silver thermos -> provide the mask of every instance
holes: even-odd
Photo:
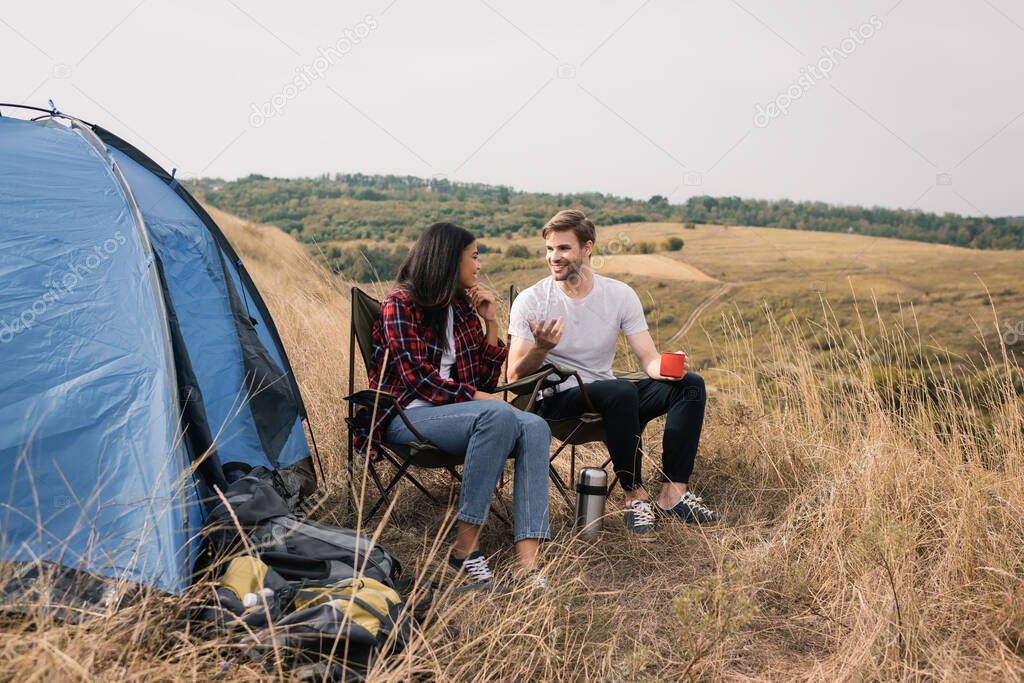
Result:
[[[581,470],[577,487],[576,526],[583,529],[581,536],[587,540],[594,540],[601,531],[607,493],[607,484],[608,476],[606,471],[599,468],[588,467]]]

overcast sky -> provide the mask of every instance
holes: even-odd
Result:
[[[129,0],[98,3],[5,3],[0,11],[1,101],[44,105],[52,97],[60,109],[111,129],[183,176],[308,175],[338,171],[436,176],[552,192],[593,190],[644,198],[659,193],[678,203],[695,194],[802,199],[991,215],[1024,215],[1024,2],[1010,0],[726,1],[545,2],[493,0],[334,2],[330,3],[229,0]]]

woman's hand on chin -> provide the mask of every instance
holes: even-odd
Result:
[[[497,322],[497,313],[496,298],[494,293],[478,284],[477,284],[465,291],[472,305],[480,316],[486,321],[491,322]]]

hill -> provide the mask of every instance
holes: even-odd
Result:
[[[1023,497],[1024,415],[1020,367],[1006,368],[997,338],[976,364],[986,380],[967,393],[948,373],[930,388],[891,368],[946,367],[927,336],[918,333],[912,310],[939,322],[955,310],[963,327],[995,328],[974,270],[999,294],[995,309],[1022,304],[1012,279],[1021,254],[976,251],[857,236],[703,226],[680,233],[678,224],[604,227],[600,241],[656,239],[683,233],[687,244],[679,254],[656,254],[696,268],[719,282],[674,281],[693,292],[681,314],[726,283],[734,290],[698,320],[707,331],[683,337],[687,348],[709,334],[721,381],[711,400],[694,487],[725,510],[727,523],[705,530],[668,525],[655,548],[635,546],[620,528],[618,498],[610,501],[608,526],[599,545],[585,544],[572,536],[572,511],[552,498],[556,540],[546,547],[553,590],[529,603],[483,596],[442,602],[434,624],[380,681],[420,675],[445,679],[601,679],[757,678],[766,680],[931,677],[1003,678],[1024,675],[1024,593],[1020,591]],[[286,343],[299,358],[304,392],[331,397],[345,380],[336,318],[319,318],[321,299],[296,296],[298,290],[319,291],[341,311],[344,287],[319,268],[302,278],[308,257],[270,236],[239,245],[246,260],[269,264],[254,275],[275,306],[297,302],[293,320],[306,325],[303,333],[286,332]],[[432,539],[442,511],[428,506],[408,487],[380,537],[421,574],[436,566]],[[819,314],[785,324],[786,303],[800,291],[812,294]],[[484,547],[508,565],[508,531],[493,523],[485,530]],[[341,449],[327,452],[329,471],[342,495]],[[604,458],[601,449],[585,448],[581,457],[595,466]],[[871,303],[871,289],[879,301],[894,302],[901,291],[906,310]],[[803,327],[811,327],[828,352],[808,344]],[[659,423],[648,428],[649,443],[659,443]],[[322,409],[313,422],[322,434],[341,425],[321,426]],[[656,479],[656,457],[650,457],[648,479]],[[341,444],[341,432],[322,437]],[[532,278],[528,269],[505,274]]]
[[[684,282],[694,293],[687,305],[728,282],[743,297],[715,305],[700,321],[712,336],[721,382],[711,399],[695,488],[726,511],[727,523],[706,531],[670,525],[655,548],[635,546],[620,528],[618,498],[610,501],[608,526],[599,545],[582,543],[571,534],[572,511],[552,498],[556,540],[546,549],[553,589],[529,604],[487,596],[442,603],[436,622],[381,681],[423,675],[439,678],[653,680],[696,678],[820,679],[932,677],[1004,678],[1024,675],[1024,596],[1020,589],[1024,479],[1017,470],[1024,454],[1024,407],[1020,368],[1007,370],[996,338],[993,354],[977,361],[985,381],[968,393],[948,374],[930,388],[891,368],[946,366],[925,336],[919,334],[911,311],[934,310],[937,322],[950,310],[977,316],[979,328],[995,327],[972,271],[978,271],[995,292],[1010,288],[1020,254],[989,253],[856,236],[702,226],[685,232],[686,246],[680,253],[656,255],[677,260],[720,280],[714,283]],[[308,321],[303,334],[286,333],[286,345],[302,359],[303,392],[330,397],[345,380],[336,319],[318,319],[319,299],[294,296],[298,290],[328,286],[340,311],[343,287],[320,269],[299,280],[308,260],[275,238],[239,245],[246,260],[277,265],[254,276],[275,305],[298,301],[295,321]],[[381,537],[421,574],[435,565],[433,533],[442,514],[407,487]],[[602,228],[601,239],[660,239],[680,230],[678,224]],[[819,314],[804,322],[780,323],[787,299],[802,289],[813,294]],[[494,523],[485,530],[484,547],[509,563],[507,531]],[[887,301],[906,291],[903,325],[893,309],[871,303],[871,289]],[[339,488],[343,481],[340,450],[327,452],[329,470]],[[811,326],[830,352],[808,345],[801,326]],[[597,466],[604,452],[586,447],[583,460]],[[1021,304],[1018,296],[1006,294],[995,307]],[[649,443],[658,444],[660,426],[649,427]],[[683,340],[688,348],[702,335],[690,333]],[[657,479],[655,456],[647,478]],[[322,437],[340,444],[341,432]]]
[[[998,354],[1002,343],[1011,355],[1024,353],[1024,285],[1017,274],[1024,252],[1017,250],[981,250],[862,235],[736,226],[702,225],[665,222],[641,222],[599,227],[595,270],[626,281],[641,294],[655,340],[665,348],[684,348],[701,370],[715,377],[722,365],[721,347],[733,321],[742,324],[756,353],[768,354],[772,329],[763,311],[772,311],[777,325],[795,326],[821,368],[829,363],[835,342],[822,336],[820,320],[827,315],[843,330],[854,330],[878,342],[889,325],[912,327],[932,356],[941,357],[964,373],[965,382],[977,375],[989,355]],[[521,289],[547,275],[540,236],[516,234],[481,238],[483,275],[502,296],[513,283]],[[370,280],[389,280],[409,245],[405,240],[385,249],[357,240],[335,243],[330,249],[354,256],[348,269]],[[672,239],[684,246],[672,252],[667,245]],[[882,356],[875,361],[879,369],[890,365]],[[992,305],[999,313],[999,320],[992,319]],[[918,373],[921,359],[910,372]]]
[[[987,380],[968,393],[948,372],[929,388],[898,372],[875,373],[880,358],[892,367],[945,367],[907,317],[903,326],[878,316],[879,334],[865,333],[872,323],[866,311],[851,309],[826,282],[818,319],[783,326],[770,306],[749,311],[739,302],[729,308],[714,344],[723,381],[711,398],[693,487],[726,514],[723,523],[706,529],[665,522],[655,544],[636,544],[621,527],[621,498],[613,495],[602,539],[592,545],[574,535],[572,509],[552,497],[553,541],[544,548],[549,588],[540,595],[437,595],[431,619],[401,654],[376,666],[369,680],[719,680],[1010,679],[1024,677],[1024,596],[1020,548],[1024,540],[1024,404],[1020,368],[998,350],[983,360]],[[174,626],[178,605],[155,598],[136,607],[76,625],[59,623],[40,613],[0,622],[0,679],[53,679],[240,680],[286,676],[269,660],[268,669],[222,642]],[[347,283],[333,276],[284,233],[214,212],[268,301],[298,375],[325,462],[331,497],[321,512],[328,519],[356,527],[359,516],[347,513],[342,392],[346,384]],[[743,292],[744,278],[806,286],[815,277],[842,279],[850,242],[837,239],[830,254],[802,245],[798,232],[700,228],[686,233],[686,248],[674,257]],[[387,523],[376,528],[381,541],[398,554],[409,572],[428,579],[444,561],[448,538],[436,532],[447,514],[404,486]],[[495,521],[485,527],[483,545],[501,567],[510,565],[510,532]],[[647,430],[646,480],[656,481],[661,427],[657,421]],[[927,287],[943,286],[942,269],[965,257],[962,249],[944,254]],[[801,326],[811,326],[830,346],[825,360],[807,343]],[[604,450],[587,446],[580,454],[585,464],[600,465]],[[880,270],[893,255],[860,255]],[[767,330],[755,343],[750,332],[759,316]],[[444,496],[447,480],[427,475],[427,481]],[[721,287],[722,283],[683,282],[688,287]],[[883,281],[885,276],[865,268],[862,276]],[[790,276],[794,262],[808,272]]]
[[[1024,353],[1024,283],[1017,272],[1024,259],[1023,251],[979,250],[859,235],[762,228],[701,225],[688,229],[679,223],[635,223],[599,227],[597,271],[629,282],[642,296],[654,337],[662,346],[683,346],[705,371],[720,366],[727,318],[741,322],[758,354],[767,354],[771,330],[763,311],[772,311],[777,325],[801,327],[801,336],[820,363],[827,363],[833,343],[821,336],[820,321],[826,314],[844,331],[854,330],[878,341],[886,325],[905,325],[912,328],[933,355],[950,356],[954,365],[984,364],[984,357],[998,353],[1001,343],[1009,344],[1009,353]],[[529,258],[510,258],[505,254],[484,254],[484,272],[496,289],[504,292],[511,283],[523,287],[547,275],[539,236],[484,240],[485,245],[524,248]],[[646,254],[624,253],[640,243],[660,244],[673,237],[686,239],[682,250]],[[992,303],[1001,317],[997,324],[992,318]],[[676,273],[670,273],[672,263],[679,264]]]
[[[443,177],[427,179],[408,176],[345,174],[312,178],[276,178],[254,175],[232,181],[202,178],[188,182],[202,200],[248,219],[277,225],[303,241],[327,250],[333,243],[353,240],[402,241],[432,222],[448,220],[464,224],[481,235],[534,234],[555,211],[572,206],[584,208],[598,224],[665,221],[777,227],[834,232],[849,232],[978,248],[1024,249],[1024,226],[1012,219],[933,214],[920,211],[830,205],[822,202],[801,202],[701,196],[692,197],[682,204],[671,204],[667,198],[657,194],[645,200],[620,197],[599,192],[560,194],[517,191],[505,186],[453,182]]]

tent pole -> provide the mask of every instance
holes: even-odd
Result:
[[[321,458],[318,449],[312,427],[310,421],[307,419],[302,420],[308,430],[313,452],[313,457],[316,463],[317,468],[319,471],[321,484],[324,484],[326,480]]]

